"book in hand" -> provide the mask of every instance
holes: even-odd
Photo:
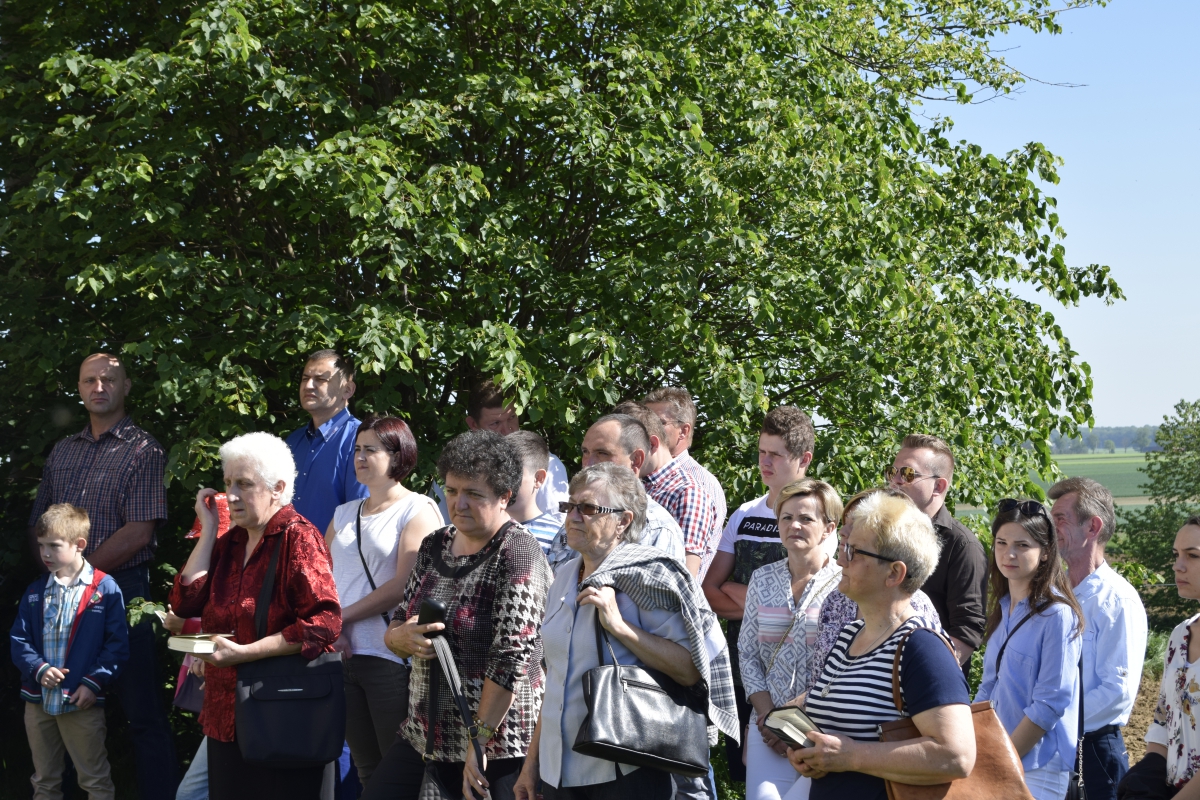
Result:
[[[233,634],[203,634],[178,635],[170,636],[166,642],[169,649],[187,653],[211,654],[216,651],[215,639],[219,637],[232,638]]]
[[[807,733],[811,731],[821,732],[820,728],[801,708],[789,706],[772,709],[764,719],[764,726],[776,736],[793,747],[811,747],[814,743],[807,737]]]

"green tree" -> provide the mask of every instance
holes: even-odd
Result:
[[[1110,439],[1106,439],[1104,443],[1104,448],[1109,454],[1114,454],[1116,449],[1116,445],[1114,441]]]
[[[1133,446],[1136,450],[1143,452],[1148,451],[1152,443],[1150,431],[1144,427],[1139,429],[1134,433]]]
[[[1171,552],[1175,534],[1188,518],[1200,512],[1200,400],[1192,402],[1182,401],[1175,406],[1173,415],[1166,416],[1156,435],[1156,443],[1162,449],[1145,453],[1146,463],[1142,469],[1148,480],[1143,486],[1152,504],[1142,509],[1122,513],[1122,531],[1128,535],[1124,550],[1151,570],[1170,576],[1173,560]],[[1173,587],[1166,587],[1152,594],[1148,603],[1168,618],[1176,615],[1179,599]]]

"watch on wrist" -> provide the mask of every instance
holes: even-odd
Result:
[[[482,738],[486,740],[490,740],[494,737],[496,729],[488,726],[477,716],[473,716],[473,723],[468,730],[471,738],[474,739]]]

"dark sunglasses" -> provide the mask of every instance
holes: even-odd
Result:
[[[559,508],[560,513],[567,515],[576,510],[584,517],[592,517],[599,514],[614,513],[623,513],[626,509],[611,507],[605,507],[590,503],[576,503],[565,501],[559,501]]]
[[[1008,513],[1015,509],[1024,516],[1029,517],[1041,516],[1053,527],[1053,521],[1042,503],[1031,500],[1018,500],[1010,498],[1005,498],[1000,501],[998,505],[998,513]]]
[[[916,479],[931,478],[936,479],[942,477],[939,475],[926,475],[918,472],[911,467],[907,466],[897,468],[893,466],[885,469],[885,476],[888,482],[893,482],[898,478],[905,484],[912,484]]]

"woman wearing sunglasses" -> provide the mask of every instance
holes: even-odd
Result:
[[[1076,751],[1078,708],[1078,666],[1082,645],[1083,617],[1063,568],[1054,527],[1044,507],[1037,501],[1002,500],[991,527],[994,545],[984,674],[975,701],[990,700],[1023,762],[1026,786],[1037,800],[1060,800],[1065,795]]]

